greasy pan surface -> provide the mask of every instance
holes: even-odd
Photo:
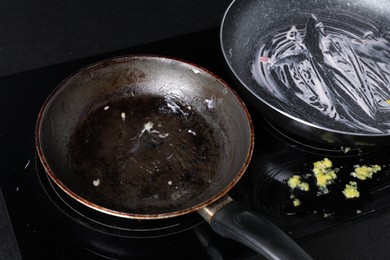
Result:
[[[289,1],[278,0],[274,1],[235,0],[226,11],[222,24],[220,37],[222,50],[229,69],[245,97],[262,113],[271,121],[292,133],[311,140],[327,144],[349,145],[356,146],[385,144],[389,143],[390,127],[390,70],[388,66],[390,61],[389,24],[390,6],[388,1],[368,1],[364,0],[344,1],[340,0],[308,1],[303,0]]]
[[[120,217],[149,219],[170,217],[185,214],[201,208],[223,196],[241,177],[251,157],[253,146],[253,130],[248,113],[244,105],[235,94],[223,81],[200,67],[181,61],[169,58],[150,56],[124,56],[103,61],[83,69],[63,81],[46,100],[40,112],[36,129],[36,141],[39,157],[48,175],[59,187],[76,200],[94,209]]]

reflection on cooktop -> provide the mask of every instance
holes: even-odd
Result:
[[[263,117],[254,118],[256,131],[256,143],[255,152],[248,170],[243,179],[235,189],[235,196],[249,206],[266,215],[287,232],[296,238],[308,235],[340,224],[383,208],[390,206],[390,176],[389,171],[390,147],[369,148],[326,146],[309,141],[287,134],[271,124]],[[360,179],[350,174],[359,166],[379,166],[381,170],[373,174],[372,178]],[[336,172],[334,180],[320,171],[322,179],[318,179],[316,173],[320,170],[313,167],[326,167],[320,164],[325,160],[333,165],[322,171]],[[347,198],[345,194],[345,187],[354,182],[358,185],[359,197]],[[288,182],[289,178],[297,186],[293,189]],[[327,185],[318,185],[328,179]],[[304,184],[298,187],[300,183]]]
[[[4,146],[1,154],[4,160],[0,182],[4,197],[23,259],[105,259],[100,254],[106,254],[113,258],[118,258],[132,254],[140,258],[146,258],[154,253],[142,244],[144,233],[135,231],[138,223],[134,223],[133,230],[120,221],[107,220],[103,216],[86,218],[87,212],[49,188],[46,176],[35,163],[34,128],[39,109],[47,96],[61,81],[76,70],[103,58],[132,53],[148,53],[172,56],[190,61],[208,69],[228,81],[218,41],[218,27],[211,30],[103,55],[1,78],[0,83],[4,88],[7,98],[3,104],[6,109],[2,112],[3,128],[0,134]],[[267,217],[294,238],[301,238],[383,209],[390,206],[390,185],[389,169],[390,155],[388,147],[367,150],[357,148],[325,147],[287,135],[271,125],[256,112],[250,111],[255,124],[255,151],[250,165],[243,178],[231,192],[231,196]],[[156,238],[171,235],[176,239],[162,239],[163,243],[155,247],[158,253],[162,248],[170,259],[179,259],[184,256],[188,259],[215,259],[216,255],[222,259],[242,259],[253,254],[248,249],[234,242],[220,237],[194,215],[175,223],[162,223],[163,229],[150,227],[148,233]],[[337,199],[337,204],[329,204],[335,200],[331,194],[327,197],[302,198],[300,207],[294,207],[286,180],[294,175],[302,175],[312,172],[313,163],[325,159],[331,160],[334,167],[340,168],[337,174],[340,180],[349,180],[351,170],[355,164],[366,165],[381,165],[381,171],[363,187],[359,186],[361,198],[349,201]],[[136,245],[137,250],[130,252],[121,251],[128,243]],[[82,237],[88,237],[88,244],[79,242]],[[325,217],[331,210],[338,214]],[[64,214],[64,209],[68,207],[73,207]],[[135,236],[141,237],[137,240],[133,240]],[[92,233],[99,234],[90,238]]]

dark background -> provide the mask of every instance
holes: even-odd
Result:
[[[0,76],[6,75],[99,54],[176,36],[219,26],[224,12],[230,2],[229,0],[134,0],[31,0],[1,0],[0,5]]]
[[[181,35],[200,31],[219,26],[225,10],[231,2],[227,0],[159,0],[113,0],[107,1],[81,0],[0,0],[0,77],[43,67],[123,49]],[[390,249],[388,240],[390,229],[390,217],[389,210],[384,210],[345,224],[334,229],[318,233],[298,241],[314,258],[329,259],[388,259],[390,255]],[[6,94],[2,94],[1,98],[7,98]]]

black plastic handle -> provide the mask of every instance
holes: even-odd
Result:
[[[211,219],[210,224],[213,230],[223,237],[230,238],[247,246],[256,252],[268,259],[297,259],[301,260],[308,259],[312,259],[302,248],[285,233],[264,217],[244,207],[237,202],[233,201],[219,210]]]

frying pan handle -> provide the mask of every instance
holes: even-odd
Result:
[[[219,208],[209,220],[212,229],[221,236],[235,240],[247,246],[268,259],[298,259],[302,260],[307,259],[312,259],[307,253],[286,234],[271,222],[264,217],[246,208],[237,202],[230,199],[229,203]]]

